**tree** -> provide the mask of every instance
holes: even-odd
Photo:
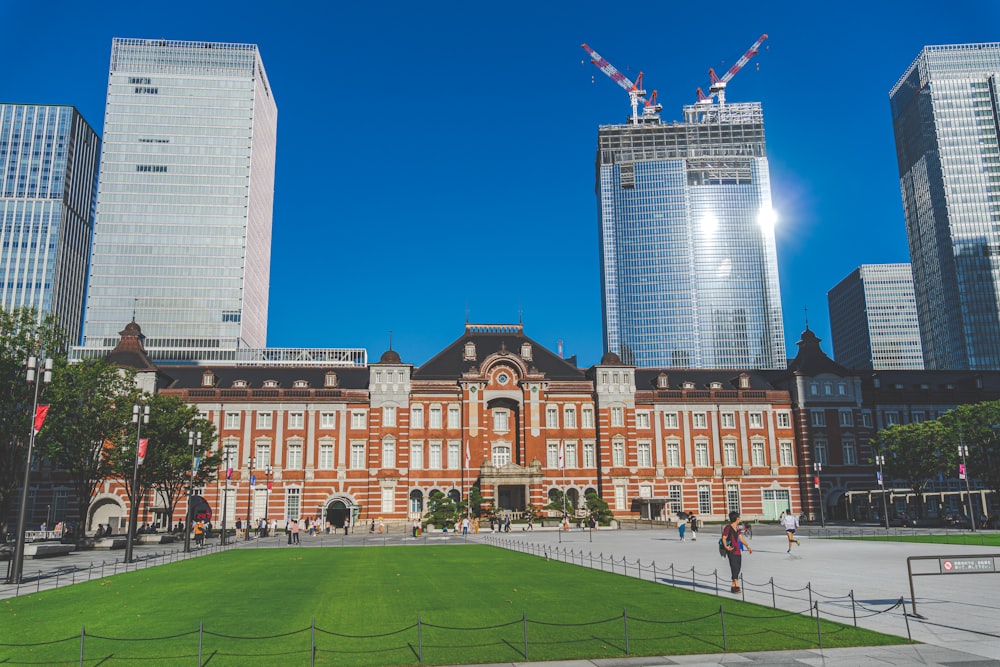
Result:
[[[483,505],[486,500],[482,495],[479,486],[471,486],[469,493],[469,505],[474,516],[479,517],[483,515]]]
[[[449,524],[454,524],[457,518],[457,514],[456,505],[454,501],[439,490],[433,490],[428,497],[427,510],[425,517],[427,522],[436,526],[446,527]]]
[[[33,417],[31,413],[35,386],[26,382],[25,372],[27,359],[31,356],[39,358],[46,356],[57,359],[65,355],[65,335],[58,326],[54,317],[47,315],[40,318],[34,309],[22,308],[7,310],[0,308],[0,539],[8,533],[7,519],[23,482],[28,441]],[[39,385],[40,396],[43,401],[50,386]]]
[[[592,491],[586,494],[585,501],[586,506],[589,512],[599,524],[608,525],[613,520],[614,516],[608,505],[597,493]]]
[[[970,405],[963,405],[943,415],[939,420],[949,426],[954,433],[948,453],[949,467],[947,477],[957,476],[957,467],[960,460],[956,449],[960,443],[969,447],[969,455],[967,461],[970,476],[981,481],[986,488],[990,489],[996,494],[1000,494],[1000,400]]]
[[[566,494],[564,490],[558,488],[554,488],[549,491],[549,498],[550,502],[543,507],[543,509],[570,514],[574,513],[576,509],[572,497]]]
[[[953,434],[951,430],[939,420],[891,426],[879,432],[877,436],[877,444],[886,452],[886,472],[888,477],[905,480],[910,488],[917,493],[921,516],[925,515],[921,493],[930,480],[948,469],[949,453],[954,449],[951,445]]]
[[[39,453],[53,463],[56,468],[68,472],[71,481],[78,515],[83,531],[87,529],[89,510],[96,489],[112,472],[106,452],[109,443],[129,425],[131,404],[123,398],[129,395],[134,385],[133,372],[121,370],[103,360],[89,360],[71,366],[64,362],[56,365],[51,386],[46,397],[51,405],[45,424],[38,437]]]

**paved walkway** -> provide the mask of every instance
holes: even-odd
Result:
[[[904,615],[898,607],[890,609],[902,596],[911,612],[906,557],[920,555],[971,555],[1000,552],[997,548],[820,539],[804,529],[801,546],[786,554],[787,542],[778,528],[761,526],[752,541],[753,554],[744,557],[744,595],[747,601],[804,613],[816,601],[822,616],[850,623],[852,618],[851,591],[860,626],[906,638],[908,632],[924,645],[755,653],[565,661],[545,663],[546,667],[653,667],[659,665],[710,665],[757,664],[780,665],[1000,665],[1000,599],[997,574],[924,577],[914,579],[918,610],[924,619]],[[548,556],[606,570],[614,560],[615,571],[719,595],[728,596],[728,568],[716,548],[718,527],[702,530],[701,540],[680,542],[675,531],[666,529],[575,531],[538,530],[500,534],[482,533],[465,538],[451,534],[430,534],[417,539],[421,544],[479,542]],[[25,560],[22,587],[0,584],[0,599],[124,572],[123,551],[78,551],[53,559]],[[302,535],[302,547],[373,546],[415,543],[408,534]],[[135,546],[135,563],[126,566],[131,570],[219,551],[218,541],[185,555],[180,544]],[[232,543],[225,548],[287,548],[284,536]],[[715,570],[719,572],[720,590],[715,590]],[[522,666],[542,663],[501,663]]]

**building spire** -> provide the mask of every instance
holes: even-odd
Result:
[[[805,330],[809,330],[808,311],[808,307],[806,306],[804,307],[805,319]]]

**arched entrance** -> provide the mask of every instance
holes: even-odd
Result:
[[[107,497],[97,499],[91,506],[89,519],[84,531],[91,532],[96,531],[96,525],[103,524],[109,526],[113,532],[119,532],[122,520],[125,516],[125,512],[124,508],[117,499]]]
[[[355,511],[356,505],[348,499],[340,498],[336,498],[328,503],[325,510],[325,519],[330,525],[332,530],[340,529],[344,527],[345,521],[349,520],[353,524],[355,517]]]

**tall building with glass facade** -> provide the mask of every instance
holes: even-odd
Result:
[[[905,214],[925,367],[929,369],[1000,369],[1000,145],[1000,43],[925,47],[889,92],[903,205]]]
[[[218,349],[265,348],[266,336],[277,117],[275,102],[257,45],[116,38],[113,42],[108,85],[102,163],[84,329],[84,353],[114,348],[124,325],[134,318],[142,324],[148,351],[159,358],[196,359],[208,353],[218,357]]]
[[[848,368],[881,370],[900,369],[923,369],[923,359],[910,264],[870,264],[859,266],[827,293],[835,361]]]
[[[0,307],[8,310],[18,307],[34,307],[42,315],[53,314],[67,333],[71,343],[77,343],[80,334],[92,230],[101,140],[75,107],[0,103]]]
[[[646,122],[599,127],[596,167],[605,352],[615,352],[626,363],[644,367],[775,369],[786,367],[770,185],[761,104],[739,104],[686,106],[684,123]]]

